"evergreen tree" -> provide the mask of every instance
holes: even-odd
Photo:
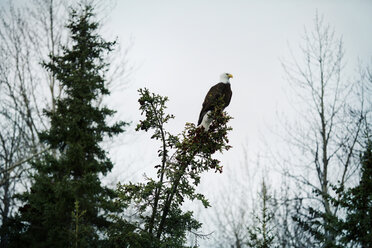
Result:
[[[342,232],[342,236],[341,241],[345,244],[358,244],[363,248],[372,247],[372,141],[369,140],[363,155],[361,158],[361,176],[360,183],[355,187],[344,191],[341,187],[339,191],[341,195],[341,200],[335,201],[335,205],[343,207],[346,211],[346,218],[343,220],[339,220],[338,225]]]
[[[368,141],[366,149],[361,157],[361,178],[359,184],[353,188],[345,189],[343,186],[339,187],[334,186],[333,189],[336,193],[336,197],[328,196],[328,198],[334,207],[344,210],[346,216],[339,218],[332,214],[326,214],[314,208],[307,208],[307,214],[313,218],[299,218],[299,215],[293,217],[304,230],[310,233],[319,247],[330,248],[353,247],[356,245],[363,248],[372,247],[372,141]],[[322,229],[339,234],[337,240],[328,240],[320,230]],[[320,191],[315,191],[315,194],[320,194]],[[326,222],[322,222],[321,219],[326,219]]]
[[[103,244],[103,234],[110,224],[107,214],[116,210],[111,200],[114,196],[114,191],[101,185],[100,176],[105,175],[112,169],[113,165],[104,150],[100,147],[100,143],[106,135],[110,137],[123,132],[124,122],[108,125],[106,119],[113,115],[115,111],[99,106],[98,101],[101,96],[110,94],[105,85],[105,75],[108,65],[104,60],[105,55],[112,50],[115,42],[106,42],[97,33],[98,23],[91,20],[94,16],[92,7],[83,5],[79,11],[72,10],[67,28],[71,31],[72,47],[63,47],[63,54],[59,56],[51,56],[51,62],[44,64],[45,68],[53,73],[63,88],[65,94],[57,102],[55,111],[45,111],[51,122],[50,129],[40,134],[40,139],[53,150],[53,154],[48,154],[38,161],[33,163],[33,182],[30,190],[19,197],[25,204],[20,210],[19,220],[23,223],[23,228],[18,241],[14,242],[14,246],[33,247],[97,247]]]
[[[338,218],[332,213],[326,213],[322,211],[320,207],[306,207],[302,206],[302,209],[297,209],[292,218],[297,224],[300,228],[308,237],[302,237],[306,240],[314,247],[329,248],[343,248],[339,241],[341,232],[340,234],[337,224]],[[337,233],[337,237],[330,239],[327,233]],[[318,190],[313,190],[313,194],[318,197],[322,192]],[[332,197],[327,194],[326,199],[331,203],[332,201]]]
[[[260,203],[259,210],[259,214],[253,213],[254,221],[252,226],[248,227],[248,239],[247,243],[248,247],[261,248],[267,248],[274,247],[275,236],[273,223],[274,215],[274,211],[273,206],[275,206],[275,199],[269,194],[268,189],[264,180],[262,182],[261,194],[260,192],[259,196],[260,200],[259,205]]]
[[[157,172],[157,179],[146,177],[146,183],[135,183],[119,184],[117,201],[126,211],[124,216],[115,216],[115,225],[110,228],[109,235],[112,247],[135,247],[158,248],[162,247],[177,248],[186,247],[186,232],[192,232],[198,237],[197,230],[201,227],[201,223],[193,217],[193,211],[183,211],[182,206],[186,199],[201,201],[205,208],[210,205],[204,195],[196,192],[196,188],[200,182],[202,173],[211,170],[222,173],[222,168],[219,161],[211,156],[217,151],[222,152],[229,149],[227,134],[232,129],[226,125],[230,117],[222,109],[222,101],[212,114],[213,121],[208,132],[188,122],[182,135],[173,135],[166,131],[164,125],[175,116],[165,113],[167,98],[151,93],[146,89],[140,89],[140,109],[145,117],[137,126],[137,130],[153,131],[152,139],[161,140],[161,146],[158,152],[161,161],[155,168]]]

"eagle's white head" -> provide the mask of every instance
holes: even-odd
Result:
[[[233,75],[229,73],[224,73],[220,75],[220,82],[225,83],[230,83],[229,80],[231,78],[233,78]]]

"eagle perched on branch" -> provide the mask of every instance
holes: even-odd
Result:
[[[212,120],[209,115],[215,108],[219,98],[222,98],[223,102],[223,109],[227,107],[231,101],[232,93],[229,79],[234,77],[229,73],[223,73],[220,77],[220,82],[212,87],[211,87],[206,96],[202,105],[202,109],[199,116],[198,125],[203,127],[205,131],[208,131]]]

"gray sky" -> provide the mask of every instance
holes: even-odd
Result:
[[[124,92],[119,92],[113,96],[122,118],[136,122],[139,118],[137,89],[144,86],[156,93],[169,96],[168,110],[177,117],[167,127],[177,133],[181,132],[186,122],[196,122],[206,93],[218,81],[220,73],[227,72],[234,74],[231,84],[233,92],[231,103],[226,110],[234,118],[230,123],[234,130],[230,134],[230,143],[234,148],[219,156],[224,166],[224,174],[210,172],[204,175],[200,189],[211,201],[212,206],[218,207],[226,192],[223,188],[229,188],[238,180],[244,180],[242,165],[244,158],[243,145],[248,152],[248,160],[252,162],[267,151],[263,139],[268,141],[267,145],[274,149],[278,145],[271,137],[271,129],[275,129],[279,117],[277,113],[288,114],[293,121],[296,117],[288,105],[288,98],[285,93],[288,86],[283,68],[280,63],[281,59],[290,59],[290,46],[297,57],[299,44],[303,41],[304,28],[313,30],[316,11],[324,17],[324,21],[334,28],[336,37],[343,37],[345,58],[344,80],[351,80],[356,77],[358,59],[363,63],[372,63],[372,1],[285,1],[173,1],[127,1],[120,1],[113,12],[108,24],[113,34],[117,35],[124,46],[131,38],[134,42],[127,58],[137,69],[133,72],[129,86]],[[135,180],[140,180],[144,172],[151,174],[153,166],[160,162],[156,156],[159,143],[149,141],[149,135],[130,131],[124,137],[125,145],[113,150],[116,163],[113,174],[128,179],[127,172],[130,171],[130,177]],[[204,210],[194,202],[191,206],[204,220],[203,233],[216,231],[208,216],[213,213],[213,209]],[[252,172],[261,171],[263,167],[269,166],[263,158],[258,166],[254,161],[249,165]],[[205,240],[200,247],[211,247],[212,240]],[[270,184],[277,179],[278,174],[271,173]],[[257,183],[249,182],[258,187],[261,177],[257,176]]]
[[[293,48],[295,56],[305,28],[312,30],[316,9],[336,31],[336,37],[342,36],[346,53],[345,81],[355,76],[358,60],[367,63],[371,61],[372,49],[372,1],[156,1],[119,1],[107,23],[111,33],[118,36],[124,48],[131,38],[134,44],[129,53],[128,61],[137,68],[132,74],[130,83],[126,91],[114,94],[115,106],[125,120],[132,120],[135,124],[139,118],[136,90],[141,87],[147,87],[152,91],[169,97],[169,111],[177,117],[167,128],[177,133],[181,132],[186,122],[196,122],[201,108],[202,101],[209,88],[217,82],[221,73],[230,72],[235,76],[231,81],[233,93],[231,104],[226,110],[234,118],[230,123],[233,128],[230,137],[233,148],[221,157],[227,170],[234,173],[234,164],[242,162],[243,156],[241,146],[247,145],[250,157],[255,157],[262,147],[262,137],[268,138],[268,128],[272,127],[277,120],[276,111],[289,112],[287,100],[283,91],[287,86],[280,59],[290,59],[289,45]],[[149,136],[139,133],[133,135],[123,136],[127,143],[124,147],[120,147],[116,170],[126,170],[127,163],[135,163],[138,177],[143,173],[138,164],[138,156],[145,166],[152,166],[156,161],[156,143],[148,141]],[[219,174],[218,181],[225,176]]]
[[[231,1],[213,0],[146,0],[118,0],[116,6],[110,14],[105,27],[110,36],[117,36],[124,49],[132,41],[133,45],[129,51],[128,60],[135,68],[130,77],[129,83],[124,91],[114,92],[108,101],[119,113],[121,120],[134,122],[122,137],[123,146],[111,146],[111,155],[116,164],[111,175],[122,181],[129,179],[140,180],[144,172],[151,174],[154,165],[158,164],[157,152],[159,143],[149,140],[150,135],[133,131],[140,117],[137,88],[146,87],[153,92],[169,97],[168,110],[177,117],[169,123],[168,129],[174,133],[181,133],[186,122],[196,122],[206,93],[217,82],[221,73],[226,72],[232,73],[234,77],[231,81],[233,93],[231,104],[226,110],[234,118],[229,124],[234,128],[230,135],[230,143],[233,147],[230,151],[218,156],[224,164],[224,174],[207,173],[202,180],[201,190],[209,198],[211,186],[218,182],[230,183],[228,175],[238,175],[241,171],[241,164],[244,160],[243,145],[247,149],[249,158],[254,160],[259,153],[265,153],[264,137],[272,147],[278,146],[270,136],[270,129],[274,129],[279,117],[276,112],[288,114],[292,120],[296,118],[289,107],[287,97],[284,92],[288,86],[280,59],[290,59],[289,46],[293,48],[296,57],[305,27],[312,31],[316,10],[336,30],[336,37],[343,36],[346,66],[344,72],[344,80],[352,80],[356,75],[358,60],[366,64],[372,62],[372,1],[368,0],[313,0],[249,1],[237,0]],[[8,0],[0,0],[0,5],[4,5]],[[260,170],[254,163],[253,168]],[[207,227],[206,232],[213,231]]]
[[[135,124],[139,118],[137,88],[148,87],[151,91],[169,97],[168,110],[177,117],[167,127],[177,133],[181,132],[186,122],[196,122],[206,93],[217,82],[221,73],[226,72],[232,73],[234,77],[231,81],[233,93],[231,104],[226,110],[234,118],[230,123],[233,129],[230,135],[230,144],[234,147],[219,157],[223,162],[224,174],[206,173],[199,190],[211,200],[212,206],[219,206],[224,187],[229,188],[237,179],[244,180],[242,173],[242,164],[244,160],[243,145],[248,152],[248,160],[253,161],[266,152],[263,139],[268,141],[267,145],[274,148],[278,145],[272,137],[270,130],[274,129],[279,118],[277,113],[289,115],[292,120],[296,119],[289,105],[285,92],[288,87],[284,71],[280,63],[281,59],[290,59],[290,46],[297,58],[299,45],[303,40],[304,29],[313,30],[316,11],[324,17],[324,21],[335,29],[336,37],[342,36],[346,53],[345,58],[344,80],[351,80],[356,77],[358,59],[363,63],[372,63],[372,1],[284,1],[152,1],[120,1],[114,10],[108,24],[113,34],[117,35],[124,46],[132,38],[133,46],[129,53],[128,59],[137,69],[133,72],[129,86],[126,90],[113,96],[122,118],[132,120]],[[117,163],[113,173],[120,178],[122,174],[127,179],[128,169],[133,180],[140,180],[144,172],[151,174],[153,166],[160,162],[156,156],[159,143],[149,141],[149,135],[130,131],[123,138],[127,144],[112,151]],[[216,231],[208,216],[214,209],[204,210],[194,202],[191,208],[198,209],[197,214],[204,217],[203,233]],[[261,171],[267,164],[261,160],[259,166],[254,162],[248,166],[254,171]],[[212,240],[207,240],[202,243],[202,247],[210,247]],[[278,179],[278,174],[271,174],[270,183]],[[257,182],[250,184],[259,186],[260,177],[256,177]]]
[[[124,45],[132,36],[133,44],[128,60],[138,68],[133,72],[128,89],[115,95],[116,103],[122,118],[127,118],[136,123],[139,117],[136,89],[146,86],[152,91],[169,97],[169,111],[175,115],[176,119],[170,122],[169,129],[177,133],[181,132],[186,122],[196,122],[201,108],[202,101],[209,88],[215,84],[222,72],[230,72],[235,76],[231,81],[233,93],[231,104],[226,110],[234,118],[230,123],[233,129],[230,135],[230,143],[234,148],[219,156],[224,166],[224,174],[206,173],[198,190],[203,193],[211,200],[212,209],[204,210],[198,203],[188,204],[203,221],[203,234],[217,231],[211,217],[224,201],[226,189],[234,188],[236,181],[247,182],[252,194],[256,191],[260,184],[262,169],[271,164],[265,164],[267,160],[261,158],[259,166],[255,161],[259,155],[264,156],[267,148],[262,139],[267,140],[267,145],[275,149],[278,145],[272,137],[270,130],[275,129],[280,113],[290,116],[293,121],[296,117],[288,105],[288,98],[285,93],[288,86],[280,59],[290,59],[290,45],[296,57],[305,29],[312,30],[316,11],[335,29],[336,37],[342,36],[346,53],[345,60],[344,80],[353,80],[359,59],[365,64],[372,62],[372,1],[199,1],[119,1],[110,19],[112,33],[118,35]],[[122,137],[127,144],[112,151],[117,163],[113,174],[121,178],[128,179],[127,171],[134,180],[141,180],[143,173],[154,174],[153,165],[160,163],[156,155],[159,143],[149,141],[149,135],[130,132]],[[279,175],[270,171],[269,184],[280,180]],[[202,242],[200,247],[213,247],[213,238]],[[249,168],[245,168],[243,146],[248,152]],[[255,182],[248,182],[249,178],[244,178],[248,170]]]

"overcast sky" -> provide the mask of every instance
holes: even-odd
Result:
[[[230,141],[233,148],[221,157],[225,165],[225,170],[235,173],[234,164],[241,162],[243,158],[242,146],[246,146],[251,158],[262,152],[262,139],[267,138],[271,146],[276,147],[270,141],[268,133],[278,120],[277,112],[286,114],[291,112],[284,91],[288,86],[280,60],[290,59],[290,46],[296,57],[305,27],[312,31],[316,12],[323,16],[325,22],[335,29],[336,37],[342,37],[346,51],[345,58],[346,65],[343,76],[345,80],[351,80],[355,77],[358,61],[372,64],[372,1],[368,0],[280,0],[256,0],[224,0],[156,0],[117,0],[115,7],[109,14],[103,32],[117,38],[124,49],[132,43],[127,59],[135,69],[131,74],[125,90],[114,93],[108,101],[118,110],[121,119],[132,122],[126,135],[122,137],[124,145],[112,150],[112,155],[116,163],[115,174],[120,177],[119,170],[127,178],[127,165],[136,164],[132,174],[140,177],[142,173],[141,166],[150,168],[157,160],[157,143],[148,141],[149,135],[133,132],[139,117],[137,88],[147,87],[153,92],[169,97],[168,110],[176,116],[176,120],[171,121],[168,127],[173,133],[180,133],[186,122],[196,122],[206,93],[217,82],[221,73],[228,72],[235,76],[231,81],[233,95],[230,105],[226,110],[234,118],[230,123],[233,129],[230,135]],[[7,6],[8,0],[0,0],[0,5]],[[23,0],[13,2],[22,5]]]
[[[139,119],[137,88],[148,87],[151,91],[169,97],[168,110],[177,117],[167,127],[172,131],[180,133],[186,122],[196,122],[206,93],[217,82],[221,73],[226,72],[232,73],[234,77],[231,81],[233,94],[231,104],[226,110],[234,118],[230,123],[233,128],[230,137],[233,148],[221,157],[225,166],[225,170],[234,173],[234,164],[243,161],[242,146],[246,146],[252,159],[262,148],[262,138],[268,134],[268,129],[274,125],[278,119],[276,112],[290,112],[284,90],[287,86],[285,75],[280,63],[280,59],[290,59],[289,45],[293,49],[295,56],[305,28],[312,30],[316,11],[324,17],[325,22],[335,29],[336,37],[342,36],[346,52],[345,59],[346,65],[344,79],[352,79],[357,68],[358,59],[365,63],[371,62],[372,50],[372,1],[216,1],[142,1],[120,0],[112,12],[107,24],[110,32],[119,38],[124,47],[132,40],[133,45],[129,52],[128,61],[136,68],[125,91],[114,94],[113,99],[122,119],[133,121],[134,125]],[[149,137],[140,133],[134,134],[130,131],[124,138],[126,144],[114,152],[117,157],[117,172],[126,170],[127,164],[136,164],[133,173],[140,177],[143,172],[139,164],[148,167],[157,162],[155,144],[147,141]],[[224,175],[214,176],[212,172],[212,177],[220,180]]]
[[[132,44],[127,59],[135,69],[131,74],[126,90],[113,93],[109,101],[118,110],[121,120],[133,122],[126,134],[121,137],[124,144],[119,147],[111,147],[113,160],[116,162],[113,175],[122,180],[131,178],[139,180],[144,171],[151,171],[153,166],[160,161],[156,157],[158,143],[149,141],[149,135],[133,132],[139,117],[137,88],[146,87],[153,92],[169,97],[168,110],[177,117],[168,126],[169,130],[175,133],[181,133],[186,122],[196,122],[205,96],[210,87],[217,83],[221,73],[228,72],[235,76],[231,81],[233,95],[230,105],[226,110],[234,119],[229,123],[233,128],[230,137],[231,150],[219,156],[223,162],[224,174],[209,173],[201,190],[205,192],[210,182],[225,180],[227,174],[240,174],[236,165],[244,160],[243,145],[248,151],[249,157],[253,159],[260,153],[264,153],[262,138],[269,140],[269,145],[275,147],[276,143],[270,143],[269,130],[273,128],[280,117],[276,113],[291,113],[284,90],[288,87],[280,59],[290,59],[290,46],[296,57],[305,27],[312,31],[316,12],[324,16],[324,21],[335,29],[336,37],[342,37],[344,43],[346,68],[343,75],[345,80],[352,80],[357,69],[358,60],[366,64],[372,62],[372,1],[368,0],[307,0],[256,1],[242,0],[225,1],[213,0],[156,0],[119,0],[107,20],[105,31],[113,37],[117,36],[124,48]],[[4,4],[7,0],[0,0],[0,4]]]

